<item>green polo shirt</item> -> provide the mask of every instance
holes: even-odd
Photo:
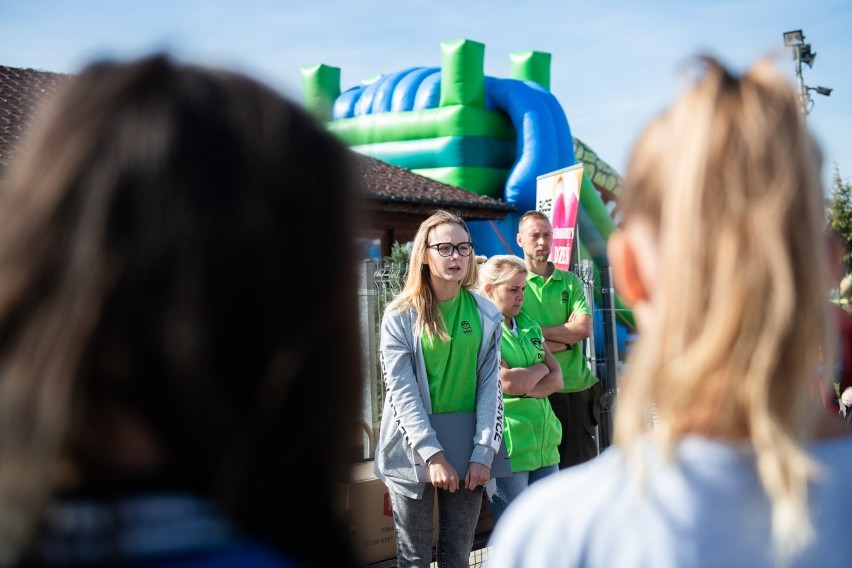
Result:
[[[554,268],[553,275],[546,281],[540,276],[528,271],[526,293],[522,308],[523,312],[542,326],[560,325],[566,322],[572,313],[579,315],[591,315],[585,299],[582,282],[575,274]],[[560,392],[579,392],[587,389],[599,381],[589,369],[581,348],[581,344],[570,345],[568,350],[552,353],[561,366],[565,385]]]
[[[502,325],[503,329],[503,339],[501,343],[501,359],[506,362],[509,368],[529,367],[535,364],[544,362],[545,351],[542,342],[542,332],[539,324],[522,311],[514,318],[517,329],[515,335],[503,321]]]
[[[477,358],[482,339],[483,329],[476,301],[470,292],[462,289],[455,297],[439,305],[444,317],[450,341],[441,341],[425,333],[421,341],[423,349],[433,413],[475,412],[476,398]]]

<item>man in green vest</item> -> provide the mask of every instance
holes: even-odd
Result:
[[[549,260],[553,237],[552,225],[547,216],[539,211],[528,211],[520,218],[517,241],[523,250],[525,263],[528,270],[526,295],[522,307],[525,313],[540,324],[546,341],[563,371],[564,389],[549,396],[552,408],[563,425],[562,441],[559,447],[561,469],[587,461],[598,454],[596,432],[599,404],[602,388],[596,376],[590,371],[580,343],[590,336],[592,323],[591,312],[586,302],[581,279],[572,273],[558,269]]]

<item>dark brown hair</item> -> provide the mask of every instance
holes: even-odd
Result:
[[[249,78],[233,73],[176,64],[164,56],[124,64],[97,63],[73,78],[8,175],[0,204],[0,475],[0,546],[24,547],[53,491],[57,461],[71,462],[83,487],[121,491],[128,472],[111,454],[109,429],[114,412],[134,417],[162,448],[157,477],[171,489],[189,491],[212,501],[245,531],[310,565],[351,565],[351,550],[333,509],[332,496],[343,475],[346,432],[356,418],[360,379],[351,213],[353,194],[349,152],[296,105]],[[309,549],[318,536],[325,544]]]

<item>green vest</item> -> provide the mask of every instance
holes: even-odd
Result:
[[[504,436],[513,472],[530,471],[559,463],[558,447],[562,436],[562,425],[554,413],[547,398],[518,397],[504,393]],[[503,332],[501,344],[501,357],[510,368],[525,368],[544,361],[543,337],[541,327],[522,311],[515,319],[517,337],[503,322]]]

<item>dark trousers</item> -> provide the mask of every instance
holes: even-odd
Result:
[[[436,554],[437,565],[443,568],[467,568],[483,500],[483,487],[478,487],[473,490],[460,489],[453,493],[427,485],[421,500],[390,492],[396,540],[398,568],[429,568],[432,558],[433,530],[433,505],[437,494],[438,506],[438,536]]]
[[[555,414],[562,424],[562,440],[558,448],[560,457],[559,467],[562,469],[588,461],[598,455],[598,445],[596,437],[596,431],[600,410],[600,400],[603,390],[601,383],[597,382],[591,387],[583,391],[568,393],[553,393],[548,397]]]

